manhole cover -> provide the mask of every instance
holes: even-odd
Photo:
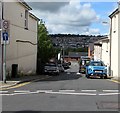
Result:
[[[100,103],[96,103],[99,110],[100,109],[120,109],[120,103],[116,102],[98,102]]]

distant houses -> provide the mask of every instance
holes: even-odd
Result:
[[[3,8],[2,15],[2,19],[4,20],[8,20],[9,22],[9,32],[8,30],[9,36],[9,42],[6,47],[6,63],[7,75],[12,75],[12,72],[14,75],[12,76],[15,76],[15,73],[17,69],[19,74],[27,74],[36,73],[37,52],[37,28],[39,20],[36,16],[29,12],[32,9],[27,3],[16,0],[15,1],[17,2],[2,2],[2,10]],[[2,50],[2,54],[3,52],[3,47],[4,46],[0,45],[0,54]],[[0,60],[3,61],[3,56],[2,57],[1,55]],[[1,71],[3,68],[1,64],[0,63],[1,67],[0,65]]]
[[[88,47],[89,43],[92,43],[96,41],[100,40],[104,38],[104,36],[95,36],[89,35],[91,36],[86,35],[82,35],[68,34],[69,35],[65,34],[52,34],[50,35],[49,35],[51,39],[54,46],[54,47],[59,48],[60,48],[64,45],[65,48],[79,48]]]
[[[69,52],[68,55],[65,55],[64,58],[65,61],[79,61],[82,55],[83,56],[88,56],[88,53],[86,52]]]

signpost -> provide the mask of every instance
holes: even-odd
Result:
[[[6,82],[6,45],[8,41],[9,43],[9,36],[8,32],[9,26],[9,22],[6,20],[2,20],[2,33],[1,44],[3,44],[3,80],[5,84]]]
[[[3,80],[5,84],[6,82],[6,42],[8,39],[8,33],[7,32],[3,32],[3,36],[4,46],[4,52],[2,53],[4,53],[3,57],[4,55],[3,59],[4,57],[3,62]]]

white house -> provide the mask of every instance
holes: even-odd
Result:
[[[17,64],[19,73],[23,73],[28,74],[37,72],[36,71],[37,51],[37,27],[39,19],[28,11],[33,10],[24,2],[19,1],[17,0],[13,0],[16,2],[3,2],[3,6],[2,4],[3,10],[2,15],[2,19],[10,21],[9,22],[9,44],[7,44],[6,49],[6,64],[7,72],[10,73],[11,73],[12,67],[14,64]],[[0,50],[2,49],[3,52],[3,45],[0,45]]]
[[[103,58],[101,58],[105,65],[111,66],[110,65],[110,40],[107,36],[105,39],[101,40],[102,42],[102,56],[101,57]]]
[[[120,49],[119,51],[120,45],[120,10],[119,10],[120,8],[118,8],[110,15],[109,16],[111,20],[110,36],[110,43],[111,41],[110,45],[111,45],[110,47],[111,51],[110,55],[111,53],[110,60],[111,74],[112,75],[115,77],[118,77],[120,73]]]
[[[104,62],[104,63],[108,68],[108,76],[110,73],[109,74],[110,66],[110,41],[109,37],[103,37],[105,38],[94,43],[94,59],[96,60],[100,60]]]
[[[101,60],[102,58],[102,42],[100,41],[96,41],[94,44],[94,60]]]

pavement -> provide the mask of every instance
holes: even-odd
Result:
[[[33,75],[29,76],[26,76],[18,78],[12,78],[11,80],[7,80],[5,84],[3,81],[0,81],[0,89],[5,88],[11,87],[22,83],[33,81],[35,80],[44,79],[48,77],[48,75]]]

